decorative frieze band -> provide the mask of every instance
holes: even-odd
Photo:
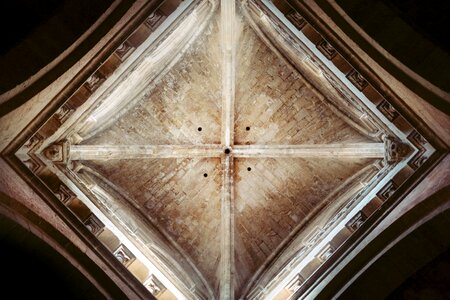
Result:
[[[322,39],[317,46],[316,46],[321,53],[328,59],[330,60],[336,56],[337,52],[335,48],[329,43],[324,39]]]
[[[295,10],[291,10],[290,12],[286,14],[287,19],[299,30],[301,31],[303,28],[307,23],[305,19],[296,11]]]
[[[352,217],[346,225],[347,228],[352,232],[353,232],[360,228],[364,222],[367,218],[361,211],[356,214],[356,215]]]
[[[127,267],[128,266],[135,260],[135,256],[132,253],[125,245],[121,244],[120,244],[113,254],[123,265]]]
[[[419,168],[427,159],[428,157],[425,155],[427,151],[425,146],[428,142],[415,130],[406,138],[418,149],[418,151],[414,156],[408,163],[408,165],[412,167],[415,170]]]
[[[377,193],[377,195],[381,200],[386,201],[396,190],[398,188],[396,184],[391,180]]]
[[[145,21],[145,25],[151,29],[151,31],[157,30],[156,29],[166,18],[166,17],[160,10],[156,10],[156,11],[149,15],[149,16]]]
[[[393,122],[399,115],[399,114],[395,109],[388,101],[384,100],[378,105],[378,109],[389,121]]]
[[[75,195],[68,187],[61,183],[58,188],[54,193],[57,198],[63,203],[66,205],[70,203],[71,200],[75,198]]]
[[[364,77],[358,72],[354,69],[353,69],[348,73],[347,77],[352,84],[361,91],[366,87],[368,86],[368,83]]]
[[[85,225],[88,230],[95,235],[99,235],[103,230],[105,226],[98,218],[98,217],[91,213],[84,222]]]

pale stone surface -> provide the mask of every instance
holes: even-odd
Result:
[[[140,145],[151,144],[155,145],[162,144],[219,144],[221,133],[221,70],[220,65],[221,57],[219,28],[216,17],[194,44],[183,56],[181,60],[168,72],[156,86],[145,100],[140,102],[106,130],[83,142],[88,145],[97,144],[117,144]]]
[[[237,283],[244,284],[293,230],[298,224],[305,224],[317,214],[320,207],[324,205],[323,200],[346,179],[374,161],[370,159],[341,159],[337,161],[333,159],[314,159],[288,158],[246,159],[237,159],[235,172],[236,192],[235,214],[236,218],[236,269]]]
[[[235,144],[319,144],[343,142],[368,142],[369,140],[354,129],[333,113],[322,101],[302,76],[290,66],[289,66],[265,45],[248,25],[244,23],[242,28],[237,57],[236,101]]]
[[[223,153],[223,148],[219,145],[185,145],[132,145],[75,145],[70,146],[69,155],[71,160],[101,160],[124,159],[166,158],[181,158],[204,157],[220,157]]]
[[[233,150],[233,155],[240,158],[275,157],[308,158],[383,158],[385,155],[385,145],[382,143],[360,143],[356,144],[315,144],[309,145],[305,144],[301,145],[261,145],[235,146]]]
[[[219,289],[221,298],[241,297],[239,293],[249,279],[296,227],[314,217],[321,209],[322,201],[347,178],[373,161],[384,156],[383,143],[374,143],[333,113],[307,81],[266,46],[243,20],[239,19],[237,31],[221,37],[217,13],[209,26],[182,58],[161,80],[145,99],[136,104],[109,127],[78,145],[73,146],[72,159],[81,160],[113,183],[154,224],[177,243],[190,257],[214,290]],[[230,35],[239,38],[236,66],[234,61]],[[213,148],[206,158],[197,158],[207,145]],[[333,160],[325,156],[345,156],[350,153],[352,158]],[[245,151],[252,152],[250,156],[263,158],[253,159],[233,158],[246,155]],[[333,144],[320,151],[314,151],[320,144]],[[310,160],[298,158],[317,155],[320,159]],[[224,154],[225,147],[230,147],[230,154]],[[313,144],[305,152],[305,144]],[[264,158],[288,156],[292,158]],[[234,100],[234,83],[237,91]],[[235,65],[237,73],[234,79]]]
[[[10,167],[3,159],[0,159],[0,200],[3,201],[2,199],[5,195],[14,199],[29,209],[47,222],[72,242],[77,247],[104,270],[131,298],[137,295],[126,285],[121,283],[116,274],[109,272],[110,268],[106,266],[98,256],[71,230],[61,218],[57,216],[38,194],[36,194]],[[65,249],[58,249],[62,246],[49,237],[44,233],[39,231],[36,225],[32,224],[23,224],[18,217],[15,221],[19,222],[26,230],[29,230],[47,243],[56,250],[73,264],[77,263],[72,257],[66,256]],[[91,275],[79,266],[77,266],[84,275],[89,277]]]
[[[146,215],[148,219],[173,238],[190,256],[213,287],[217,282],[216,273],[220,257],[220,231],[221,213],[220,209],[221,173],[220,158],[211,158],[207,159],[159,159],[102,161],[84,162],[98,171],[133,199],[135,205]]]
[[[248,281],[275,256],[280,254],[281,246],[308,222],[322,213],[331,193],[337,190],[345,180],[385,155],[383,143],[374,143],[340,118],[324,103],[322,95],[312,88],[308,81],[269,48],[243,20],[237,22],[239,31],[221,37],[219,16],[217,12],[207,28],[145,98],[117,119],[121,112],[107,117],[113,124],[80,144],[71,146],[71,159],[80,160],[112,183],[110,188],[119,190],[131,204],[165,235],[178,244],[201,272],[218,297],[229,299],[239,298]],[[233,37],[238,41],[236,65],[232,54]],[[231,18],[233,9],[227,6],[227,18]],[[230,147],[230,153],[224,154],[225,147]],[[130,213],[129,219],[138,216]]]

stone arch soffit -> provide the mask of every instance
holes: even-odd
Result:
[[[341,219],[360,198],[364,197],[371,185],[375,183],[380,179],[377,174],[382,174],[387,172],[390,168],[379,166],[379,160],[365,166],[365,167],[343,182],[333,191],[328,195],[322,206],[318,207],[314,215],[322,215],[319,220],[310,217],[311,221],[307,221],[301,224],[294,230],[295,234],[291,237],[289,241],[278,253],[274,258],[269,257],[267,261],[262,265],[245,287],[244,294],[248,294],[258,286],[265,286],[270,285],[273,278],[278,277],[291,262],[299,259],[299,252],[303,253],[300,258],[309,253],[310,249],[302,252],[303,248],[308,248],[306,245],[310,236],[315,233],[319,232],[325,228],[331,227]],[[361,186],[361,182],[365,182],[365,186]]]
[[[216,1],[202,0],[204,1],[189,1],[182,5],[172,14],[172,18],[167,18],[161,26],[162,30],[151,35],[139,48],[135,55],[129,58],[130,62],[118,68],[117,73],[106,80],[85,104],[87,108],[75,130],[84,140],[89,139],[110,126],[123,115],[144,99],[148,97],[159,82],[170,70],[176,63],[183,59],[183,55],[195,42],[210,22],[212,16],[218,7]]]
[[[111,299],[115,297],[126,299],[127,297],[117,285],[104,273],[100,267],[66,237],[49,223],[18,201],[0,192],[0,218],[5,218],[6,222],[17,224],[29,239],[34,239],[47,245],[53,250],[49,255],[55,255],[65,262],[75,276],[83,277],[101,294],[106,298]],[[95,278],[90,274],[96,274]]]
[[[397,254],[398,267],[401,268],[403,273],[401,278],[396,278],[396,284],[382,285],[377,285],[377,294],[387,297],[394,287],[395,288],[412,275],[425,264],[450,247],[450,237],[446,232],[450,223],[450,203],[449,199],[450,191],[450,186],[446,186],[413,208],[384,230],[347,264],[337,275],[333,277],[319,293],[317,299],[328,299],[331,297],[345,297],[350,294],[355,293],[358,286],[365,279],[370,278],[369,274],[381,266],[389,256]],[[423,261],[419,263],[414,260],[410,260],[397,253],[402,249],[413,249],[416,243],[426,243],[427,253],[420,252],[425,257]],[[440,244],[431,244],[423,232],[429,232],[436,228],[442,231],[435,234]],[[387,274],[379,274],[379,276],[384,276]],[[387,269],[383,267],[380,269]]]
[[[249,0],[243,6],[243,12],[246,19],[260,39],[279,57],[295,70],[309,83],[309,87],[317,94],[323,103],[348,124],[356,130],[368,138],[375,141],[380,141],[383,134],[395,135],[388,125],[382,122],[369,110],[348,86],[344,83],[323,63],[316,56],[306,45],[304,41],[302,41],[288,28],[279,21],[264,5],[252,0]]]
[[[353,26],[349,21],[351,18],[346,10],[338,4],[327,0],[317,0],[315,2],[333,21],[348,36],[366,53],[378,64],[390,74],[405,85],[412,91],[439,110],[449,115],[450,111],[449,107],[450,95],[449,91],[434,84],[433,81],[423,77],[412,69],[414,69],[400,61],[398,58],[383,50],[379,43],[366,34],[361,31],[359,24]],[[292,4],[296,9],[305,8],[301,11],[309,11],[305,16],[322,28],[329,26],[326,24],[321,24],[320,17],[305,5],[299,1],[295,0]],[[355,55],[352,49],[344,50],[351,56]],[[445,72],[440,73],[445,76]]]
[[[121,230],[125,231],[133,232],[132,235],[140,239],[143,244],[147,245],[146,249],[142,249],[144,254],[147,254],[155,259],[154,263],[161,266],[165,271],[170,273],[169,277],[177,280],[179,285],[183,285],[187,290],[191,286],[195,286],[195,293],[209,298],[213,297],[212,289],[201,273],[190,258],[176,242],[166,233],[161,231],[136,208],[133,205],[134,201],[127,196],[127,194],[99,173],[84,164],[79,172],[83,176],[79,176],[80,181],[84,183],[87,181],[87,185],[97,184],[100,188],[97,193],[92,193],[97,199],[104,198],[98,202],[103,202],[103,206],[113,205],[111,209],[121,214],[112,218],[121,218],[120,222],[110,220],[114,223],[120,223]],[[129,216],[139,216],[134,219]],[[140,230],[140,228],[145,228],[145,230]]]

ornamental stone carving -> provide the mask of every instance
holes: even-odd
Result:
[[[368,82],[366,80],[360,73],[353,69],[347,76],[347,77],[352,84],[361,91],[367,86],[368,86]]]
[[[125,60],[132,52],[134,49],[131,44],[127,41],[126,41],[120,45],[116,50],[115,52],[119,57],[121,60]]]
[[[334,252],[335,251],[334,247],[329,244],[319,253],[318,257],[322,262],[326,261]]]
[[[66,105],[61,106],[55,113],[54,115],[56,118],[61,124],[65,122],[75,110],[65,104]]]
[[[364,222],[367,218],[360,210],[347,224],[346,223],[346,227],[352,232],[353,232],[360,228]]]
[[[61,163],[67,163],[69,154],[69,144],[66,142],[59,142],[61,143],[56,143],[49,146],[43,150],[43,153],[46,158],[54,162]]]
[[[303,30],[301,29],[307,24],[304,18],[297,12],[293,10],[286,15],[287,19],[299,30]]]
[[[60,184],[60,185],[56,191],[54,192],[56,197],[63,203],[67,205],[71,200],[75,198],[75,196],[69,188],[63,184]]]
[[[328,59],[330,60],[336,56],[337,52],[335,48],[329,43],[324,39],[322,39],[317,46],[318,50]]]
[[[92,213],[91,213],[84,222],[85,225],[88,230],[95,235],[99,235],[103,230],[103,229],[105,226],[98,218],[97,216]]]
[[[385,137],[384,141],[385,143],[385,160],[388,164],[392,164],[397,162],[401,160],[407,156],[410,153],[411,149],[407,144],[402,143],[398,140],[392,137]]]
[[[135,257],[131,252],[125,245],[121,244],[120,244],[118,248],[114,251],[114,255],[123,265],[127,267],[128,266],[135,260]]]
[[[36,173],[38,170],[40,166],[33,158],[29,158],[29,159],[23,162],[25,166],[29,169],[34,173]]]
[[[411,133],[407,138],[418,150],[418,151],[414,156],[408,163],[408,165],[412,167],[415,170],[419,168],[428,158],[427,154],[427,150],[426,145],[427,147],[428,143],[424,137],[419,133],[415,130],[411,132]]]
[[[33,149],[37,148],[37,146],[41,144],[43,140],[43,137],[38,133],[37,133],[31,137],[24,145],[27,149],[29,151],[33,150]]]
[[[165,288],[159,280],[152,274],[149,277],[145,282],[144,284],[147,289],[152,293],[152,295],[156,296],[162,292]]]
[[[388,120],[392,122],[393,121],[399,116],[399,114],[391,104],[385,100],[383,100],[378,106],[378,108]]]
[[[385,201],[393,195],[397,188],[397,186],[391,179],[377,194],[378,197],[383,201]]]

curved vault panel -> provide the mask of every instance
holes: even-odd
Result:
[[[153,14],[144,25],[153,29],[135,45],[136,36],[126,41],[114,54],[118,64],[109,74],[95,73],[55,116],[18,154],[38,176],[57,176],[66,190],[62,193],[58,184],[51,188],[67,203],[75,198],[82,201],[126,241],[126,246],[156,271],[154,276],[144,282],[155,294],[156,281],[186,298],[260,298],[290,289],[316,269],[396,188],[395,174],[411,174],[433,150],[417,132],[403,132],[393,122],[392,115],[399,114],[387,103],[375,107],[361,91],[371,87],[359,77],[345,76],[330,65],[329,60],[337,55],[331,45],[310,47],[311,41],[302,34],[306,24],[294,11],[282,14],[267,1],[247,1],[242,4],[224,0],[218,9],[215,1],[186,1],[170,16]],[[122,260],[128,252],[118,248]]]

